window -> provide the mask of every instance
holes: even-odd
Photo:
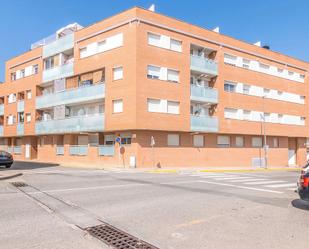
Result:
[[[252,147],[260,147],[258,148],[262,147],[262,138],[260,137],[252,137]]]
[[[150,33],[148,33],[148,44],[150,45],[159,46],[160,44],[160,38],[161,36],[156,34]]]
[[[305,75],[303,74],[301,74],[299,75],[300,79],[304,79],[305,77]]]
[[[179,146],[180,142],[179,135],[177,134],[168,134],[167,141],[168,146]]]
[[[270,113],[264,113],[264,116],[265,122],[270,122],[271,121],[270,117],[271,119]]]
[[[230,83],[232,82],[225,81],[224,86],[224,90],[227,92],[235,92],[236,90],[236,84],[234,83]]]
[[[45,61],[44,66],[45,64],[45,69],[50,69],[54,67],[54,57],[48,57],[50,58],[46,58]]]
[[[113,68],[113,78],[114,80],[118,80],[123,79],[123,67],[121,66],[119,67],[117,67]]]
[[[18,114],[17,119],[18,117],[17,122],[20,123],[24,123],[24,112],[18,112]]]
[[[154,79],[159,79],[160,75],[160,67],[152,66],[153,65],[148,65],[147,70],[147,78]]]
[[[243,87],[243,94],[249,94],[250,90],[250,85],[248,85],[244,84]]]
[[[244,137],[240,136],[236,136],[235,141],[236,148],[237,147],[244,147]]]
[[[132,140],[132,134],[130,133],[122,133],[120,134],[121,140],[121,144],[123,145],[127,145],[131,144]]]
[[[237,109],[231,108],[225,108],[224,111],[224,117],[227,119],[237,119]]]
[[[246,120],[250,120],[251,118],[251,111],[247,110],[243,110],[243,119]]]
[[[113,135],[104,135],[104,144],[107,145],[113,145],[115,142],[115,136]]]
[[[26,97],[27,99],[31,99],[32,98],[32,94],[31,90],[27,90],[26,93]]]
[[[269,66],[265,64],[261,63],[259,65],[261,70],[262,69],[264,71],[265,71],[269,70]]]
[[[16,72],[12,73],[11,74],[11,81],[15,81],[16,79]]]
[[[89,134],[89,145],[93,147],[94,146],[98,146],[99,144],[99,135],[97,134]]]
[[[202,135],[193,135],[193,143],[194,147],[203,147],[204,145],[204,136]]]
[[[263,91],[264,95],[267,97],[270,92],[270,89],[264,88]]]
[[[273,146],[274,148],[278,148],[279,146],[279,139],[277,138],[273,138]]]
[[[173,101],[167,101],[167,113],[174,114],[179,114],[179,102]]]
[[[290,71],[288,71],[288,75],[291,76],[295,75],[294,74],[294,72]]]
[[[161,101],[158,99],[149,99],[147,100],[148,106],[148,111],[151,112],[160,112],[161,110],[160,111],[161,105],[160,106]]]
[[[284,73],[283,72],[283,69],[277,68],[277,72],[280,74]]]
[[[16,120],[15,121],[15,117],[16,116],[11,115],[7,116],[7,124],[9,125],[13,125],[14,124]]]
[[[182,50],[182,42],[174,39],[171,39],[170,42],[170,49],[174,51],[181,52]]]
[[[97,43],[97,48],[98,52],[103,52],[104,51],[104,47],[106,44],[106,40],[104,40]]]
[[[217,143],[218,147],[229,147],[230,145],[230,137],[228,136],[218,136],[217,139]]]
[[[167,72],[167,80],[170,81],[178,83],[179,81],[179,71],[170,69],[168,69]]]
[[[236,66],[237,57],[232,55],[226,54],[224,54],[224,63],[230,65]]]
[[[26,113],[26,122],[31,122],[31,113]]]
[[[20,78],[24,78],[25,76],[25,69],[22,69],[20,72]]]
[[[80,48],[80,58],[83,58],[87,56],[87,47],[82,47],[84,48]]]
[[[16,102],[16,94],[14,93],[10,94],[8,96],[8,103],[12,103]]]
[[[33,65],[32,70],[32,74],[38,74],[38,65]]]
[[[113,100],[113,113],[119,113],[123,112],[123,100],[121,99],[117,100]]]
[[[283,114],[278,114],[278,122],[281,123],[283,122]]]
[[[243,62],[242,67],[245,68],[249,68],[250,64],[250,60],[246,59],[243,58],[242,60]]]

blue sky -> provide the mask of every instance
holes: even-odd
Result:
[[[88,25],[132,7],[137,6],[148,8],[153,2],[156,6],[158,12],[209,29],[220,26],[221,33],[252,43],[260,40],[265,44],[270,45],[271,49],[309,62],[309,0],[275,0],[259,1],[237,0],[193,0],[189,1],[179,0],[147,0],[141,1],[127,0],[123,1],[119,0],[54,0],[50,1],[28,0],[5,0],[0,2],[0,29],[1,33],[0,46],[0,81],[4,81],[4,62],[13,57],[30,49],[31,43],[50,35],[63,26],[73,22],[77,22],[84,26]]]

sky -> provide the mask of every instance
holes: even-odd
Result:
[[[91,24],[135,6],[147,8],[152,4],[156,4],[156,12],[209,29],[220,26],[220,33],[251,43],[259,41],[270,46],[272,50],[309,62],[309,0],[269,0],[265,1],[231,0],[142,0],[85,0],[54,0],[50,1],[42,0],[1,0],[0,5],[0,81],[4,81],[5,61],[29,50],[32,43],[50,35],[60,28],[70,23],[76,22],[86,27]]]

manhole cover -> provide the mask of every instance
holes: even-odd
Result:
[[[28,186],[28,184],[24,182],[11,182],[11,184],[15,187],[19,188]]]
[[[103,224],[105,225],[100,225],[92,227],[87,228],[86,230],[93,236],[109,245],[116,249],[160,249],[143,241],[114,227],[107,224]]]

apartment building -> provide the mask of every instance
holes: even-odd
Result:
[[[90,165],[132,167],[166,167],[181,166],[204,167],[232,166],[245,167],[302,165],[307,158],[308,114],[308,76],[309,64],[259,46],[251,44],[144,9],[136,7],[86,27],[71,24],[59,30],[53,35],[31,45],[31,50],[6,62],[5,82],[0,85],[0,146],[14,154],[15,160],[32,160],[48,162],[71,163]]]

